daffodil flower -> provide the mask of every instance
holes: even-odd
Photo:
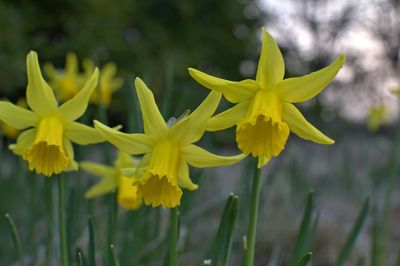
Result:
[[[49,82],[52,88],[55,90],[57,98],[62,102],[64,102],[70,99],[76,95],[85,83],[87,79],[85,74],[79,72],[79,66],[77,57],[75,53],[68,53],[66,57],[65,68],[61,71],[55,69],[51,63],[45,63],[44,68],[45,72],[49,79]],[[93,68],[92,71],[90,74],[93,73]]]
[[[159,206],[170,208],[179,205],[182,194],[181,187],[191,190],[195,190],[199,187],[192,182],[189,176],[188,164],[195,167],[210,167],[234,164],[244,158],[244,154],[233,156],[221,156],[213,154],[193,144],[199,140],[205,132],[208,120],[215,111],[221,99],[221,94],[217,92],[211,92],[198,108],[189,115],[177,120],[170,126],[165,122],[155,102],[153,94],[140,78],[136,78],[135,84],[141,108],[144,126],[144,134],[125,134],[112,129],[95,120],[95,128],[99,130],[107,140],[120,149],[130,154],[144,154],[139,168],[145,165],[145,170],[133,181],[138,188],[137,192],[139,197],[143,199],[146,205]],[[125,168],[124,175],[130,175],[129,170]]]
[[[10,145],[10,149],[15,153],[23,157],[29,163],[29,170],[49,176],[56,174],[68,169],[77,170],[77,164],[74,160],[74,155],[72,142],[82,145],[92,144],[104,141],[104,138],[93,128],[73,121],[83,115],[87,107],[90,95],[97,85],[98,77],[98,72],[97,68],[81,91],[74,97],[60,106],[59,106],[51,88],[42,77],[36,52],[31,51],[27,56],[27,71],[28,83],[26,93],[27,103],[31,110],[26,109],[5,101],[0,101],[0,119],[17,129],[24,130],[18,138],[16,144]]]
[[[237,105],[211,118],[207,130],[216,131],[231,127],[236,124],[236,140],[240,149],[246,154],[251,154],[259,159],[258,164],[259,169],[273,157],[278,156],[285,146],[290,131],[302,138],[322,144],[334,144],[333,140],[326,136],[307,121],[293,103],[297,103],[307,101],[321,92],[335,76],[346,60],[345,56],[341,55],[330,65],[318,71],[299,77],[283,79],[285,68],[282,55],[273,37],[263,28],[262,33],[262,49],[255,80],[248,79],[237,82],[230,81],[208,75],[195,69],[189,68],[190,75],[198,82],[209,89],[221,92],[228,101]]]
[[[123,168],[132,168],[137,167],[137,164],[129,154],[119,151],[113,167],[87,161],[80,163],[80,168],[89,173],[98,176],[102,178],[99,182],[90,188],[85,194],[85,198],[89,199],[109,193],[117,189],[117,202],[125,208],[131,210],[139,208],[141,204],[141,200],[137,197],[137,186],[132,185],[132,179],[122,175],[121,170]]]
[[[112,98],[112,94],[116,91],[121,87],[123,83],[123,78],[115,77],[117,70],[117,66],[113,63],[107,63],[101,68],[100,73],[98,89],[92,94],[91,101],[96,104],[101,104],[108,108]],[[83,63],[86,73],[92,73],[94,66],[93,62],[86,58]]]
[[[373,106],[369,109],[368,113],[367,124],[367,129],[372,132],[373,132],[377,131],[380,127],[386,123],[387,123],[389,116],[388,108],[384,104],[380,104],[380,105]]]

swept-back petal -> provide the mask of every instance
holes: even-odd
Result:
[[[65,136],[73,142],[82,145],[86,145],[104,142],[105,140],[104,136],[97,130],[96,129],[77,122],[65,122],[64,125],[64,132]]]
[[[246,114],[249,107],[250,101],[247,100],[237,104],[231,108],[227,110],[212,117],[208,120],[207,131],[217,131],[232,127],[245,117]]]
[[[333,144],[334,140],[331,139],[325,135],[307,121],[298,109],[292,104],[288,103],[283,103],[283,119],[288,125],[291,131],[300,137],[304,139],[310,140],[316,143],[323,144]]]
[[[168,127],[159,110],[156,104],[153,93],[151,91],[141,79],[137,77],[135,80],[135,85],[137,93],[141,108],[143,120],[144,127],[144,131],[147,135],[156,136],[156,137],[164,135],[168,133]]]
[[[32,51],[27,54],[27,75],[28,79],[27,92],[27,102],[29,106],[34,112],[40,116],[44,116],[51,113],[55,112],[57,108],[57,103],[56,99],[52,90],[43,78],[41,72],[38,60],[37,52]]]
[[[104,137],[108,141],[114,145],[121,150],[126,152],[129,154],[142,154],[150,152],[154,146],[155,142],[153,138],[143,134],[130,134],[122,133],[118,131],[108,127],[98,121],[94,120],[95,127]]]
[[[179,121],[171,127],[170,133],[172,137],[176,139],[182,144],[187,144],[195,142],[199,140],[204,133],[206,129],[208,120],[213,114],[217,108],[221,98],[221,93],[215,91],[211,91],[205,100],[188,116]]]
[[[89,189],[84,195],[86,199],[90,199],[99,196],[109,193],[116,189],[117,183],[116,176],[112,175],[111,176],[107,176],[103,177],[100,181],[91,187]]]
[[[13,104],[9,102],[5,101],[0,101],[0,119],[2,120],[11,126],[17,129],[24,129],[26,128],[35,126],[38,121],[38,116],[34,113],[31,111]]]
[[[22,156],[27,149],[31,146],[34,141],[36,133],[36,129],[34,128],[27,130],[22,132],[19,136],[17,140],[17,143],[9,145],[10,150],[12,150],[15,154],[20,155]]]
[[[205,150],[195,145],[188,145],[181,148],[183,159],[189,164],[195,167],[203,168],[207,167],[224,166],[235,164],[247,156],[243,154],[232,156],[224,156],[216,155]]]
[[[97,68],[95,68],[94,72],[83,88],[79,92],[79,93],[59,107],[58,111],[60,115],[64,120],[69,121],[73,121],[83,115],[86,110],[90,97],[91,93],[93,92],[97,85],[99,72]]]
[[[262,49],[260,57],[257,71],[256,80],[261,83],[263,88],[272,88],[283,79],[284,75],[285,69],[284,61],[280,50],[276,42],[272,36],[263,27],[262,32]]]
[[[112,167],[105,165],[88,161],[84,161],[79,163],[80,168],[87,172],[88,173],[97,176],[104,177],[109,176],[113,176],[116,174],[116,170]]]
[[[67,169],[64,170],[66,171],[77,171],[79,167],[79,165],[74,159],[74,150],[71,141],[64,137],[63,140],[63,144],[65,151],[66,154],[70,160]]]
[[[227,80],[212,76],[198,70],[192,68],[188,68],[189,74],[199,83],[205,87],[209,89],[214,90],[221,92],[224,96],[229,102],[236,103],[247,100],[253,97],[255,93],[259,90],[259,86],[257,82],[253,80],[247,79],[242,81],[236,82]]]
[[[300,77],[289,78],[284,80],[277,85],[277,91],[281,99],[288,102],[294,103],[306,101],[310,99],[320,93],[332,80],[346,61],[346,55],[339,55],[336,59],[332,64],[322,69]]]
[[[178,178],[178,182],[179,186],[187,189],[192,191],[198,189],[198,185],[193,183],[189,175],[189,168],[186,162],[182,162],[179,168],[179,174],[178,172],[179,177]]]

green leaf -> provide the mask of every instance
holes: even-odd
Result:
[[[232,237],[236,222],[237,218],[238,208],[238,198],[236,195],[230,194],[224,208],[219,227],[216,235],[210,249],[208,253],[209,257],[206,257],[211,259],[211,265],[216,266],[223,266],[227,265],[230,250],[232,241]]]
[[[298,265],[298,263],[301,259],[302,254],[306,253],[307,247],[307,243],[310,238],[309,230],[313,208],[313,199],[314,191],[310,190],[309,194],[308,194],[306,206],[304,210],[302,221],[299,230],[295,243],[294,247],[292,251],[289,263],[289,265]]]
[[[366,219],[368,213],[369,207],[369,199],[367,198],[364,202],[361,211],[360,211],[351,231],[350,232],[344,245],[341,251],[340,252],[335,265],[338,266],[344,265],[344,264],[348,258],[351,251],[354,245],[356,239]]]
[[[110,265],[114,266],[118,266],[120,265],[115,251],[115,247],[112,243],[109,248],[110,248],[111,254],[112,264]]]
[[[19,235],[18,232],[17,228],[11,216],[7,213],[6,212],[5,217],[9,225],[11,234],[13,239],[14,245],[16,249],[17,255],[20,265],[20,266],[24,266],[25,264],[23,259],[22,252]]]
[[[76,252],[77,258],[77,262],[78,266],[85,266],[84,257],[82,250],[78,249],[77,254]]]
[[[312,257],[312,252],[309,252],[305,255],[304,255],[298,263],[297,265],[300,266],[306,266],[311,259]]]
[[[95,241],[94,226],[93,221],[91,216],[89,214],[88,219],[88,229],[89,233],[88,250],[88,266],[95,266]]]

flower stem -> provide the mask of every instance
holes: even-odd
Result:
[[[249,222],[247,236],[247,245],[245,257],[245,266],[253,266],[254,261],[254,257],[255,241],[257,224],[258,210],[260,194],[260,188],[261,170],[257,166],[257,162],[255,164],[252,189],[249,216]]]
[[[171,214],[170,221],[170,248],[169,253],[170,251],[169,258],[169,266],[177,266],[177,249],[178,233],[178,228],[179,212],[178,207],[176,207],[171,209],[170,216]]]
[[[58,205],[59,219],[59,223],[60,243],[61,265],[63,266],[67,266],[69,265],[68,258],[68,245],[67,238],[66,221],[66,217],[65,213],[66,209],[65,198],[65,182],[63,174],[61,174],[57,176],[58,186],[58,199],[59,207]]]

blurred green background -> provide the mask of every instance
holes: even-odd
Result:
[[[0,97],[16,102],[26,91],[25,56],[31,50],[38,51],[40,63],[52,62],[58,69],[64,67],[66,53],[76,52],[80,61],[88,57],[101,67],[107,62],[116,62],[119,76],[125,79],[124,86],[115,94],[108,112],[109,125],[124,124],[124,132],[142,130],[133,85],[134,76],[141,76],[153,91],[165,117],[178,116],[185,110],[195,108],[208,92],[189,77],[187,67],[193,67],[234,81],[254,77],[259,56],[261,27],[265,26],[276,39],[285,58],[287,77],[306,74],[326,66],[340,53],[346,53],[348,61],[334,82],[316,99],[300,106],[306,117],[321,130],[336,140],[336,144],[328,147],[306,142],[293,135],[281,156],[270,163],[265,172],[261,202],[256,260],[256,265],[287,265],[302,215],[307,193],[311,187],[316,191],[313,218],[319,213],[319,224],[312,250],[314,254],[313,265],[333,265],[365,198],[369,196],[371,200],[369,216],[359,236],[347,265],[380,265],[376,260],[382,250],[379,238],[385,223],[389,225],[390,237],[386,246],[387,265],[394,265],[400,245],[398,182],[390,183],[390,176],[398,176],[395,137],[398,115],[398,101],[389,91],[399,85],[400,1],[389,0],[369,1],[308,0],[302,1],[200,0],[195,1],[129,0],[108,1],[101,0],[71,1],[1,1],[0,6]],[[185,193],[181,209],[181,228],[180,259],[182,265],[200,265],[216,231],[226,197],[232,192],[239,194],[239,213],[229,265],[240,265],[243,254],[243,237],[245,233],[250,186],[246,160],[236,167],[194,171],[192,175],[200,185],[200,191]],[[20,231],[27,265],[56,265],[57,248],[53,236],[48,235],[55,224],[47,219],[51,214],[52,180],[27,173],[25,162],[17,160],[6,148],[13,140],[3,139],[0,185],[0,214],[11,213]],[[136,212],[120,212],[116,247],[122,265],[161,265],[165,254],[164,244],[168,219],[166,210],[142,208]],[[87,214],[93,215],[96,226],[99,262],[101,257],[107,208],[106,199],[84,200],[82,194],[96,179],[77,172],[68,179],[70,189],[68,215],[72,246],[71,254],[87,246]],[[200,145],[220,153],[235,153],[234,129],[206,135]],[[0,219],[0,265],[16,265],[16,257],[6,220]],[[384,125],[378,132],[367,132],[366,125],[370,107],[384,104],[388,111],[387,117],[380,119]],[[103,146],[78,148],[78,159],[105,160],[101,154]],[[394,191],[392,203],[385,215],[386,198],[391,186]],[[86,121],[98,118],[97,106],[91,106]],[[224,110],[229,104],[223,100],[219,110]]]

